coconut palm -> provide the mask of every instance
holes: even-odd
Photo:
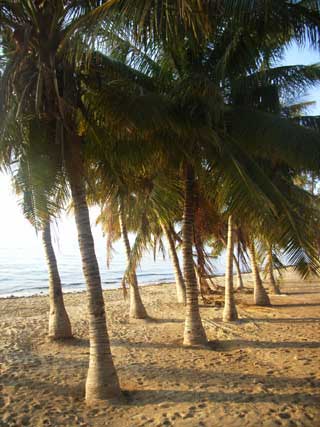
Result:
[[[204,345],[207,341],[206,333],[202,324],[198,303],[198,292],[197,281],[194,268],[192,249],[194,216],[194,190],[195,180],[194,171],[192,165],[186,163],[184,172],[185,176],[185,186],[184,207],[183,214],[182,233],[183,269],[186,286],[186,313],[183,345]]]
[[[228,219],[228,229],[227,252],[226,268],[225,283],[225,304],[223,314],[223,321],[232,321],[237,320],[238,316],[234,299],[233,286],[233,234],[234,234],[231,214]]]
[[[182,272],[180,266],[180,264],[176,249],[175,243],[172,231],[172,225],[171,227],[163,223],[161,223],[162,230],[168,242],[170,254],[170,256],[172,263],[175,276],[176,289],[177,297],[177,302],[180,303],[185,304],[186,300],[186,295],[185,284]]]
[[[59,160],[51,150],[52,141],[48,137],[43,129],[33,121],[23,124],[25,139],[22,143],[25,147],[18,159],[11,158],[13,170],[17,168],[16,162],[18,161],[18,168],[14,174],[14,185],[17,193],[22,195],[22,206],[24,215],[38,231],[42,231],[42,240],[49,273],[49,320],[48,335],[52,340],[72,338],[71,324],[64,303],[60,276],[51,236],[51,220],[57,216],[59,210],[64,206],[67,195],[65,191],[66,186],[60,167]],[[11,136],[15,138],[19,138],[19,132],[15,131]],[[34,142],[31,146],[29,138]],[[10,137],[7,132],[6,138]]]
[[[274,294],[278,295],[281,293],[280,290],[279,286],[274,276],[273,264],[273,260],[272,245],[269,245],[268,250],[268,257],[267,264],[268,276],[271,286],[272,290]]]
[[[257,261],[255,245],[253,240],[250,240],[248,246],[248,250],[250,257],[253,276],[254,286],[254,301],[255,305],[262,306],[271,306],[270,300],[267,293],[264,288],[262,282]]]
[[[130,309],[129,313],[131,318],[141,319],[145,319],[147,317],[147,313],[142,301],[139,290],[137,278],[135,271],[130,276],[129,281],[130,279]],[[130,244],[127,231],[123,200],[120,200],[119,205],[119,219],[121,231],[125,247],[127,259],[128,264],[130,262],[131,250]]]
[[[78,127],[79,111],[79,80],[74,76],[79,75],[77,67],[83,63],[75,58],[79,52],[72,43],[80,41],[75,26],[88,10],[81,4],[66,2],[32,2],[2,1],[1,5],[0,20],[0,29],[2,46],[8,58],[1,80],[1,100],[2,116],[8,121],[10,112],[14,107],[16,119],[21,121],[26,115],[34,115],[54,138],[56,152],[63,153],[74,206],[83,270],[87,285],[90,346],[89,368],[86,385],[86,397],[88,401],[118,396],[120,392],[119,383],[112,359],[109,342],[99,269],[95,253],[86,198],[82,152],[83,137]],[[85,5],[89,8],[90,2]]]
[[[61,285],[61,281],[51,237],[51,232],[50,221],[48,221],[43,225],[42,240],[45,251],[49,274],[49,303],[50,307],[49,312],[49,329],[48,334],[51,339],[71,338],[72,334],[71,325],[64,303]]]
[[[243,290],[244,288],[243,280],[241,271],[238,257],[235,255],[233,255],[233,259],[236,267],[237,273],[237,282],[238,286],[237,287],[238,290]]]
[[[112,250],[112,243],[121,236],[124,244],[128,264],[129,266],[131,255],[131,249],[128,234],[127,223],[128,225],[128,213],[130,216],[130,211],[126,205],[129,205],[125,199],[123,193],[119,194],[117,193],[114,200],[109,196],[108,200],[104,202],[103,210],[97,221],[98,222],[102,223],[104,231],[108,236],[108,253]],[[130,303],[129,308],[129,316],[134,319],[143,319],[147,318],[147,313],[141,298],[137,279],[136,272],[135,270],[130,273],[128,279],[130,291],[129,294],[129,299]],[[124,277],[122,282],[125,291],[125,287],[126,277]],[[110,261],[110,255],[107,254],[108,264]]]

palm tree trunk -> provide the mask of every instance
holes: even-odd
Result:
[[[237,274],[237,281],[238,285],[237,289],[242,290],[244,289],[244,286],[241,272],[239,263],[237,258],[233,253],[233,259],[236,266]]]
[[[239,263],[237,257],[236,257],[233,252],[233,259],[235,263],[237,271],[237,281],[238,285],[237,289],[238,289],[242,290],[244,287],[242,276]],[[221,237],[220,239],[224,246],[227,248],[227,244],[224,238]]]
[[[42,238],[43,244],[45,251],[49,275],[49,303],[50,307],[49,312],[49,325],[48,334],[50,338],[55,340],[59,339],[72,338],[72,332],[71,325],[64,303],[60,277],[57,263],[52,243],[51,236],[50,222],[49,220],[44,223]]]
[[[273,262],[272,251],[272,247],[270,244],[268,251],[268,263],[267,261],[269,279],[271,284],[272,289],[274,294],[280,295],[281,293],[278,285],[275,279],[273,272]]]
[[[213,292],[212,291],[208,283],[206,276],[205,264],[205,260],[202,240],[199,235],[195,230],[194,233],[194,242],[197,255],[197,265],[196,267],[197,271],[197,275],[200,291],[201,296],[204,302],[208,299],[204,296],[209,295]]]
[[[257,263],[254,245],[253,241],[251,241],[248,246],[248,250],[250,255],[253,275],[254,277],[254,301],[255,305],[262,306],[270,306],[270,300],[267,293],[264,288],[261,280]]]
[[[233,237],[232,216],[230,215],[228,219],[228,231],[227,248],[227,252],[225,284],[225,304],[223,314],[223,321],[225,322],[230,321],[234,321],[238,319],[238,316],[234,298],[233,287]]]
[[[131,318],[140,319],[144,319],[148,317],[146,310],[144,306],[140,295],[136,273],[132,272],[130,276],[129,284],[130,288],[129,287],[130,305],[129,314]],[[128,264],[129,266],[131,251],[127,230],[124,215],[122,202],[120,200],[119,207],[119,219],[122,237],[125,245],[126,255]]]
[[[169,245],[170,256],[173,266],[175,277],[176,289],[177,299],[178,303],[186,304],[186,293],[184,280],[181,269],[174,241],[170,231],[168,227],[161,223],[162,229],[168,241]]]
[[[90,223],[89,212],[86,199],[85,188],[83,178],[83,166],[80,149],[81,140],[80,137],[74,137],[70,146],[67,161],[68,174],[71,190],[78,233],[78,238],[84,275],[86,281],[88,300],[89,333],[90,347],[89,366],[86,383],[86,398],[87,402],[98,400],[103,400],[121,395],[120,394],[120,388],[117,374],[113,362],[107,329],[105,308],[98,263],[96,257]]]
[[[186,289],[186,314],[184,336],[184,345],[204,345],[207,341],[206,335],[201,320],[198,302],[198,287],[194,267],[192,249],[194,217],[194,173],[192,165],[187,164],[185,168],[185,190],[184,211],[182,228],[183,240],[183,244],[182,248],[183,252],[183,258],[184,274]]]

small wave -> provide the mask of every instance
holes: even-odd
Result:
[[[70,283],[62,283],[62,287],[70,287],[85,286],[85,283],[83,282],[72,282]]]

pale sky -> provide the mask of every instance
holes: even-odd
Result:
[[[11,188],[10,179],[6,176],[0,174],[0,248],[18,247],[32,250],[40,253],[42,251],[41,244],[33,228],[23,216],[20,208],[17,204],[17,199]],[[59,243],[65,247],[70,248],[77,248],[77,243],[76,230],[73,216],[67,217],[64,214],[58,225],[59,230],[54,233],[57,241],[59,235],[64,237],[59,239]],[[307,64],[314,63],[319,61],[319,54],[316,52],[301,50],[294,47],[289,50],[286,60],[286,64]],[[317,101],[317,105],[310,111],[310,114],[320,114],[320,87],[311,90],[307,99]],[[97,247],[104,247],[104,241],[101,236],[101,232],[97,227],[93,227],[94,229],[95,240]],[[91,221],[94,225],[97,210],[91,211]]]
[[[40,241],[34,229],[28,221],[23,216],[21,208],[18,204],[18,199],[11,187],[10,177],[2,174],[0,176],[0,199],[1,203],[0,212],[0,247],[10,247],[31,248],[42,250]],[[56,243],[70,249],[77,246],[76,228],[74,218],[71,214],[69,215],[63,214],[57,225],[53,225],[53,235]],[[91,210],[91,220],[95,237],[97,240],[96,244],[104,244],[103,238],[99,238],[101,234],[100,228],[95,226],[95,220],[99,210],[95,208]],[[59,239],[58,235],[63,236],[63,239]]]

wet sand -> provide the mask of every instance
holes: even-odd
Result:
[[[172,284],[142,287],[141,293],[152,320],[146,321],[128,321],[128,303],[123,301],[121,290],[104,292],[113,354],[124,395],[123,400],[87,407],[84,402],[84,388],[88,359],[88,324],[86,320],[86,293],[68,294],[64,296],[76,339],[59,343],[48,341],[46,336],[48,305],[48,297],[11,298],[0,300],[0,426],[60,427],[145,426],[180,426],[235,427],[239,426],[270,427],[320,426],[320,282],[303,283],[292,274],[287,274],[282,285],[284,296],[271,296],[273,307],[261,308],[252,306],[252,294],[236,294],[240,321],[226,324],[221,322],[222,310],[221,306],[204,306],[201,302],[201,311],[208,338],[212,343],[205,349],[182,348],[184,308],[175,303],[175,290]],[[245,283],[250,286],[250,280]]]

